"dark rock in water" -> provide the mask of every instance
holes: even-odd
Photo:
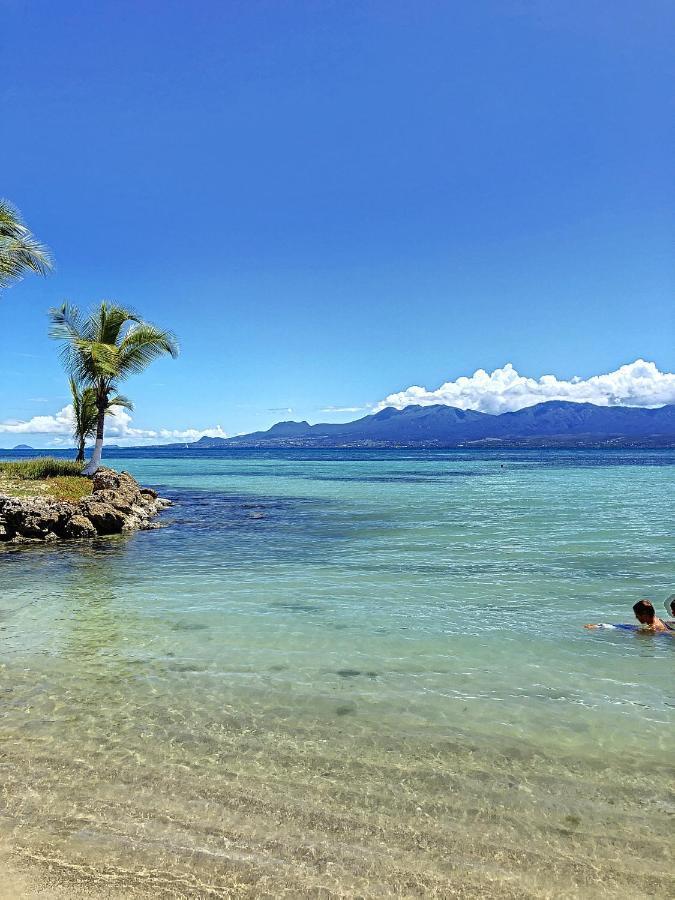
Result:
[[[60,539],[90,538],[99,535],[109,535],[131,530],[156,527],[151,520],[163,509],[170,505],[170,501],[160,498],[151,489],[141,488],[131,475],[102,468],[92,478],[92,494],[75,503],[62,502],[42,497],[20,498],[0,495],[0,542],[22,543],[51,542]]]
[[[64,530],[64,537],[69,538],[88,538],[97,536],[97,531],[94,525],[89,519],[82,515],[76,514],[71,517],[67,523]]]
[[[65,523],[65,514],[64,509],[67,505],[37,497],[30,498],[0,497],[0,522],[3,526],[6,535],[5,540],[16,536],[30,538],[42,539],[51,531],[59,532],[61,528]]]
[[[344,716],[354,714],[356,713],[356,705],[353,703],[349,703],[347,704],[343,704],[337,707],[335,711],[338,716]]]
[[[94,496],[98,502],[110,504],[117,511],[125,514],[129,514],[133,512],[133,498],[127,497],[125,493],[120,493],[112,489],[105,489],[97,492]]]
[[[113,534],[121,532],[124,522],[124,517],[121,511],[116,510],[113,505],[103,502],[99,502],[97,497],[93,497],[80,502],[81,513],[92,522],[98,533],[106,535]]]
[[[57,510],[47,508],[42,511],[27,514],[17,525],[17,532],[24,537],[42,538],[46,538],[50,532],[57,533],[60,529],[62,519]]]

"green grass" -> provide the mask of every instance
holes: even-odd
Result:
[[[40,480],[64,476],[80,476],[84,467],[82,463],[50,457],[39,457],[21,461],[7,462],[0,462],[0,473],[12,479],[29,480]]]
[[[45,493],[50,496],[56,499],[72,502],[76,502],[86,496],[90,495],[92,491],[92,483],[91,479],[79,475],[77,476],[58,476],[45,480]]]
[[[83,464],[49,457],[41,457],[17,462],[0,462],[0,492],[19,497],[29,497],[44,496],[75,503],[92,492],[92,480],[82,475]]]

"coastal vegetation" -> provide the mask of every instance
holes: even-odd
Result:
[[[37,480],[65,476],[77,476],[82,474],[82,465],[77,462],[49,457],[38,457],[25,460],[5,462],[0,463],[0,471],[9,477],[25,480]]]
[[[92,483],[90,479],[82,477],[82,463],[50,457],[39,457],[26,460],[0,463],[0,493],[16,497],[47,497],[63,501],[76,502],[92,492]]]
[[[84,471],[86,475],[93,475],[100,466],[104,436],[105,418],[115,406],[129,406],[128,399],[120,396],[117,383],[146,369],[150,363],[161,356],[168,355],[174,358],[178,355],[178,345],[173,334],[145,321],[131,310],[114,303],[103,301],[86,316],[76,306],[66,303],[50,312],[51,336],[62,342],[62,357],[73,383],[82,394],[91,389],[96,412],[95,427],[95,443],[92,457]]]
[[[44,276],[52,267],[50,255],[46,247],[36,240],[22,220],[19,211],[6,200],[0,198],[0,291],[21,277],[25,273],[30,271]]]

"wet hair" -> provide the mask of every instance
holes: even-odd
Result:
[[[666,606],[671,615],[675,615],[675,594],[670,596],[666,602]]]
[[[655,618],[655,612],[652,602],[646,599],[642,599],[633,605],[633,611],[636,617],[643,616],[647,618],[651,621]]]

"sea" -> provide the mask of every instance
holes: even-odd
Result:
[[[647,596],[665,617],[664,600],[675,591],[675,450],[410,451],[406,450],[188,450],[109,450],[105,461],[174,501],[155,530],[56,546],[0,547],[0,896],[152,898],[672,898],[673,876],[674,637],[583,628],[587,622],[631,622],[633,602]]]

